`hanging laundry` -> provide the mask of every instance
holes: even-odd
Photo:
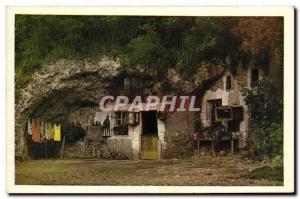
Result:
[[[52,140],[54,138],[54,134],[55,128],[54,130],[54,125],[50,123],[49,125],[51,126],[49,126],[50,132],[50,136]]]
[[[101,113],[100,112],[96,112],[94,118],[94,123],[99,123],[97,122],[101,123]]]
[[[40,132],[41,138],[41,142],[45,140],[45,127],[43,121],[40,125]]]
[[[32,124],[30,120],[28,120],[28,134],[31,135],[32,135]]]
[[[42,135],[42,130],[41,123],[39,120],[37,123],[37,127],[39,135],[39,141],[38,141],[40,144],[42,137],[41,138]]]
[[[37,122],[33,120],[32,125],[32,138],[33,142],[40,142],[40,132],[39,132],[40,130]]]
[[[61,141],[61,125],[59,124],[57,125],[56,123],[54,126],[54,141]]]
[[[108,117],[104,120],[103,125],[103,131],[102,136],[105,137],[110,137],[110,122],[109,115],[106,116]]]
[[[51,140],[51,124],[50,123],[46,123],[45,126],[45,134],[46,140]]]

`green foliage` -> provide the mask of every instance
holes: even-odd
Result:
[[[261,80],[256,88],[250,89],[244,89],[242,93],[245,98],[245,103],[249,106],[250,126],[250,132],[254,135],[254,139],[252,144],[254,148],[255,148],[259,155],[265,155],[269,156],[282,155],[283,147],[283,106],[282,97],[276,90],[269,81],[265,80]]]
[[[237,24],[237,20],[230,18],[219,19],[206,17],[202,18],[195,18],[195,21],[191,28],[187,31],[183,38],[183,45],[181,53],[179,58],[177,67],[181,73],[190,76],[195,72],[201,62],[206,60],[223,62],[228,68],[232,67],[238,63],[238,59],[244,54],[239,50],[240,41],[238,37],[234,37],[231,31],[233,27]]]
[[[200,126],[200,128],[197,128],[196,132],[197,131],[200,135],[199,134],[200,138],[202,134],[203,137],[203,134],[207,134],[208,138],[214,139],[217,140],[221,140],[227,137],[227,138],[231,136],[230,135],[226,129],[225,126],[220,123],[218,123],[212,126],[206,127]]]
[[[79,16],[50,16],[28,15],[16,15],[16,51],[16,76],[17,86],[19,85],[20,79],[23,79],[42,64],[52,62],[62,58],[69,58],[74,59],[86,57],[101,56],[108,56],[113,57],[118,54],[122,55],[124,48],[134,36],[136,33],[135,27],[142,23],[144,19],[138,20],[134,17],[129,17],[126,19],[121,17]],[[122,33],[125,28],[126,34]]]
[[[146,67],[147,70],[156,69],[160,66],[164,66],[163,57],[164,51],[166,50],[161,44],[161,42],[158,34],[155,30],[155,27],[147,24],[139,28],[143,29],[146,33],[146,34],[142,36],[132,39],[128,45],[128,65],[133,66]]]
[[[197,132],[201,131],[202,127],[201,121],[198,117],[194,119],[194,130]]]
[[[248,174],[245,176],[252,179],[265,179],[279,181],[283,181],[283,167],[281,166],[276,167],[262,166],[264,167],[260,167],[252,171]]]
[[[229,18],[218,19],[206,17],[168,17],[102,16],[63,16],[53,15],[49,16],[41,15],[16,15],[15,34],[15,41],[16,81],[17,87],[21,86],[30,80],[30,74],[42,64],[56,61],[58,59],[65,58],[78,59],[88,57],[96,57],[107,56],[111,58],[119,58],[126,66],[134,68],[144,68],[148,71],[154,71],[163,75],[166,70],[170,68],[175,68],[186,77],[189,78],[197,68],[200,62],[204,60],[217,60],[232,65],[232,55],[236,55],[239,50],[239,41],[231,32],[232,27],[236,24],[236,20]]]
[[[190,75],[194,72],[198,65],[200,60],[200,53],[207,49],[215,47],[216,43],[216,31],[215,24],[208,19],[206,18],[197,18],[194,24],[198,26],[192,28],[191,30],[186,33],[183,43],[183,49],[180,58],[178,66],[180,71],[184,73],[184,70],[186,70],[186,75]]]
[[[251,56],[242,49],[242,44],[249,43],[249,38],[244,33],[240,22],[244,20],[243,26],[247,26],[250,22],[244,18],[228,17],[180,17],[126,16],[70,16],[48,15],[16,15],[15,28],[15,47],[16,79],[17,87],[29,81],[31,73],[42,64],[52,62],[62,58],[79,59],[89,57],[100,57],[104,56],[112,58],[119,58],[125,66],[136,68],[144,68],[146,72],[153,71],[163,75],[165,71],[173,67],[187,79],[197,70],[203,61],[208,61],[222,64],[232,69],[241,62],[245,62]],[[281,24],[275,21],[271,29],[273,34],[280,32]],[[258,25],[261,30],[260,20],[257,18],[250,18],[254,29]],[[282,44],[277,46],[279,61],[282,60],[283,49]],[[267,35],[268,31],[261,31]],[[257,37],[251,36],[250,40]],[[251,29],[251,33],[257,33]],[[270,54],[269,51],[264,54]]]

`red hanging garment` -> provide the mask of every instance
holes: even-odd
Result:
[[[34,121],[32,123],[32,141],[34,142],[38,142],[39,144],[40,140],[40,129],[38,124]]]

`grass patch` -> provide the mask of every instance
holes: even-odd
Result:
[[[283,181],[283,167],[281,166],[272,167],[268,166],[262,166],[264,167],[260,167],[256,169],[255,169],[248,174],[247,175],[248,178],[255,179],[265,179],[279,181]]]

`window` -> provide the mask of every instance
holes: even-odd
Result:
[[[210,106],[210,118],[211,126],[214,126],[218,124],[219,122],[216,121],[216,108],[222,106],[222,101],[221,99],[218,99],[214,100],[210,100],[208,101]]]
[[[250,86],[252,87],[256,87],[259,80],[259,69],[252,69],[251,72],[251,82]]]
[[[128,123],[128,112],[116,112],[116,124],[119,126],[123,125],[127,125]]]
[[[230,75],[229,75],[227,76],[226,77],[226,88],[227,90],[232,89],[232,79]]]
[[[217,120],[232,120],[232,109],[228,108],[229,109],[216,109],[216,114]]]
[[[235,120],[239,121],[243,119],[243,107],[241,106],[221,106],[216,108],[216,121],[231,121]]]
[[[116,124],[118,125],[113,128],[114,132],[114,135],[128,135],[128,112],[116,112]]]
[[[140,120],[139,117],[139,113],[137,112],[116,112],[116,123],[118,126],[125,125],[138,125]]]

